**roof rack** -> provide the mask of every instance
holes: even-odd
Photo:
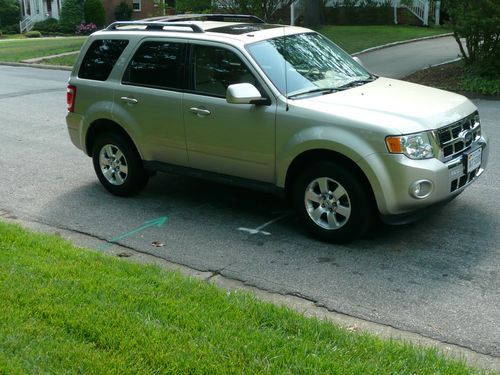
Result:
[[[263,23],[265,23],[265,21],[258,17],[253,15],[222,13],[219,14],[184,14],[169,16],[158,17],[142,20],[145,21],[158,21],[165,22],[188,21],[192,21],[196,20],[201,21],[211,21],[234,22]]]
[[[191,28],[190,32],[201,33],[205,31],[199,26],[194,24],[188,23],[183,23],[151,21],[118,21],[109,25],[105,30],[110,31],[127,31],[131,30],[162,31],[173,31],[171,30],[165,30],[164,27],[169,27],[180,28],[174,31],[185,32],[187,31],[182,29]]]

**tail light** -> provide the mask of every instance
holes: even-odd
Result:
[[[74,112],[75,103],[76,99],[76,87],[72,85],[68,85],[67,88],[67,108],[69,112]]]

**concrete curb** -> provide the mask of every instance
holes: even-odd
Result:
[[[391,47],[415,42],[428,40],[441,38],[448,37],[453,35],[453,33],[448,33],[444,34],[441,34],[437,35],[418,38],[411,39],[407,40],[394,42],[374,47],[369,48],[352,54],[350,55],[355,56],[360,55],[369,52],[371,52]]]
[[[55,65],[41,64],[24,63],[20,62],[21,63],[13,62],[0,62],[0,65],[6,66],[19,67],[28,67],[40,69],[55,70],[71,71],[73,69],[72,67]]]
[[[260,300],[280,306],[284,306],[300,313],[307,317],[312,317],[338,325],[350,331],[362,333],[366,332],[388,340],[393,339],[401,342],[419,346],[434,348],[449,358],[464,361],[470,366],[494,372],[500,372],[500,358],[476,352],[468,348],[427,337],[415,332],[404,331],[394,327],[361,319],[335,311],[331,311],[300,295],[288,294],[282,294],[258,288],[235,279],[226,277],[218,271],[208,270],[199,270],[180,264],[134,249],[114,244],[105,254],[122,258],[134,262],[145,264],[154,264],[166,270],[171,270],[179,272],[185,276],[214,284],[228,292],[241,291],[250,293]],[[103,253],[97,249],[105,240],[88,234],[75,231],[65,228],[55,227],[48,224],[17,217],[8,211],[0,209],[0,220],[18,224],[30,230],[51,234],[64,238],[76,246]]]
[[[79,54],[80,50],[76,51],[68,52],[54,55],[44,56],[25,60],[21,60],[21,63],[25,63],[30,64],[39,62],[44,60],[48,60],[54,58],[62,57],[67,56]]]

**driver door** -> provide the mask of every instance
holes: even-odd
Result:
[[[256,86],[263,94],[268,95],[263,89],[255,74],[244,61],[243,57],[238,51],[227,46],[200,43],[191,45],[190,78],[190,89],[184,94],[183,107],[188,157],[190,167],[243,178],[274,183],[275,179],[275,120],[276,104],[273,97],[271,105],[229,104],[225,98],[227,88],[230,84],[247,82]]]

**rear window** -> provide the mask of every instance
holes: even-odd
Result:
[[[116,62],[128,44],[128,40],[118,40],[114,39],[110,40],[103,39],[105,40],[97,40],[93,42],[87,51],[79,70],[78,77],[81,78],[102,81],[106,81]]]

